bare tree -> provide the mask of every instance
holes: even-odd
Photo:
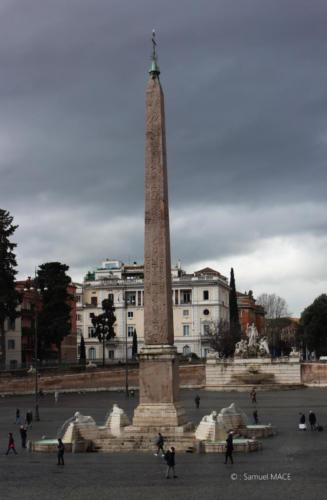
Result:
[[[229,322],[221,319],[221,320],[215,322],[211,322],[210,326],[209,335],[208,341],[211,348],[215,351],[219,353],[220,357],[229,357],[233,356],[235,348],[235,339],[231,328]]]
[[[264,307],[266,314],[266,319],[276,319],[289,316],[288,308],[287,303],[285,299],[275,294],[270,294],[264,293],[259,295],[256,301],[256,303]]]

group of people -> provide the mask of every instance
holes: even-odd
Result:
[[[23,424],[21,417],[20,411],[17,407],[15,417],[15,424],[20,426],[19,432],[21,439],[21,446],[23,449],[27,448],[27,429],[31,424],[33,420],[33,416],[31,410],[27,410],[24,423]],[[15,454],[17,454],[14,437],[12,432],[9,432],[8,437],[8,445],[6,454],[7,456],[11,450]]]
[[[165,453],[164,448],[164,444],[165,440],[161,433],[159,431],[158,436],[156,442],[156,447],[157,447],[156,451],[155,456],[159,456],[161,452],[161,456],[165,459],[167,466],[166,474],[166,478],[169,479],[170,477],[170,472],[172,472],[174,480],[177,476],[175,472],[175,449],[172,445]]]
[[[174,478],[178,477],[175,472],[175,449],[172,445],[168,450],[164,451],[164,447],[165,439],[159,431],[156,443],[156,448],[155,456],[162,456],[165,460],[167,465],[166,474],[166,478],[169,479],[170,477],[170,472],[172,472]],[[227,437],[226,441],[225,462],[223,463],[227,464],[228,458],[233,465],[233,432],[234,431],[230,430]]]
[[[321,432],[322,428],[317,422],[317,418],[315,414],[312,410],[309,411],[308,419],[310,426],[311,430],[317,430]],[[299,430],[307,430],[305,414],[301,413],[300,412],[299,426]]]

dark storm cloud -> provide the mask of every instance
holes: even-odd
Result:
[[[1,0],[0,5],[0,144],[1,206],[10,210],[21,227],[18,231],[20,267],[25,274],[32,265],[54,258],[61,259],[71,265],[75,277],[106,256],[142,258],[143,171],[144,167],[144,93],[150,54],[150,34],[153,26],[158,30],[159,57],[166,100],[168,159],[171,206],[173,210],[172,231],[173,254],[191,265],[204,260],[231,257],[250,252],[263,240],[276,237],[300,238],[305,247],[306,237],[322,238],[326,235],[325,204],[327,131],[326,6],[325,1],[285,0],[245,0],[157,2],[146,0],[131,2],[124,0],[28,0]]]

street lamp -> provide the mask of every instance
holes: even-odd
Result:
[[[37,304],[33,304],[33,308],[32,309],[34,313],[34,345],[35,377],[34,387],[35,407],[35,418],[34,416],[35,421],[40,421],[39,408],[39,401],[38,378],[38,320],[38,311]],[[47,287],[38,288],[34,288],[32,285],[31,277],[28,277],[24,291],[36,291],[39,295],[43,291],[47,291]]]
[[[128,376],[128,329],[126,324],[125,333],[125,394],[127,398],[129,397],[129,393]]]

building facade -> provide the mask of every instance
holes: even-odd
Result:
[[[253,292],[251,290],[247,293],[241,293],[237,292],[237,301],[239,316],[242,332],[245,337],[246,331],[248,325],[254,323],[257,329],[259,334],[264,334],[265,328],[265,311],[264,307],[256,303],[256,301],[253,296]]]
[[[106,360],[124,360],[127,352],[128,359],[132,357],[132,346],[134,329],[136,330],[139,350],[143,345],[144,331],[144,266],[136,263],[127,265],[117,260],[108,259],[103,262],[101,267],[87,274],[83,284],[76,284],[76,293],[77,307],[76,311],[78,346],[82,334],[85,340],[87,360],[102,360],[102,346],[97,339],[93,337],[92,314],[99,315],[102,311],[101,304],[104,299],[109,299],[113,301],[116,316],[115,331],[116,337],[107,343],[105,356]],[[172,269],[172,286],[174,337],[178,352],[187,356],[194,352],[198,357],[205,357],[209,350],[208,338],[211,325],[222,319],[229,321],[229,288],[227,279],[218,272],[208,268],[189,274],[185,273],[179,265]]]

